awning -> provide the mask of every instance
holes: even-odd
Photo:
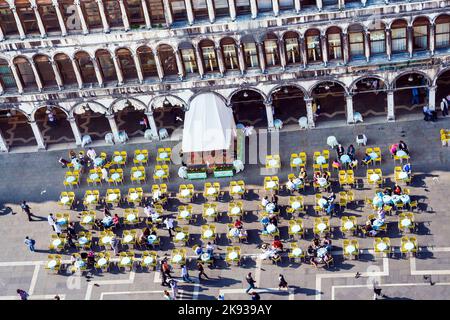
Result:
[[[182,148],[183,152],[199,152],[219,150],[227,150],[231,145],[232,140],[236,135],[236,127],[232,113],[232,109],[227,107],[224,101],[214,94],[210,93],[205,93],[197,96],[191,101],[189,109],[185,115],[183,134]]]

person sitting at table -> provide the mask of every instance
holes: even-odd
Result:
[[[113,218],[113,226],[116,228],[120,226],[120,219],[118,215],[119,214],[115,214]]]
[[[298,190],[301,185],[304,184],[305,184],[305,180],[302,178],[301,178],[297,177],[299,178],[294,178],[292,182],[293,182],[295,190]]]
[[[315,237],[312,241],[312,246],[314,249],[318,249],[320,246],[320,239],[316,237],[316,239]]]
[[[112,226],[113,222],[113,220],[111,216],[105,216],[102,221],[103,226],[106,228],[108,228]]]
[[[371,221],[367,221],[365,225],[365,226],[362,227],[362,231],[370,236],[375,236],[377,235],[377,231],[373,229]],[[375,220],[374,218],[373,220]]]
[[[352,160],[356,159],[355,158],[356,150],[352,143],[348,148],[347,150],[347,154],[350,158]]]
[[[335,193],[333,192],[332,191],[329,197],[325,197],[325,198],[329,203],[333,203],[335,201],[336,197]]]
[[[101,170],[101,179],[104,181],[108,181],[108,172],[106,168],[104,167],[102,167]]]
[[[269,223],[270,223],[276,226],[278,225],[278,220],[276,215],[274,214],[270,214],[269,217]]]
[[[105,206],[103,213],[104,213],[104,217],[112,217],[112,216],[108,208]]]
[[[274,195],[273,194],[271,201],[271,202],[277,206],[278,204],[278,196]]]
[[[379,220],[383,220],[384,221],[386,213],[384,209],[382,208],[380,208],[377,213],[377,217]]]
[[[261,222],[263,226],[263,232],[265,232],[268,224],[269,224],[269,220],[268,216],[264,216],[261,220]]]
[[[318,182],[319,177],[320,179],[320,173],[321,175],[320,171],[316,171],[314,174],[313,179],[313,181],[316,185]]]
[[[305,167],[301,167],[300,170],[298,177],[304,181],[302,182],[306,182],[307,174],[306,169],[305,171]]]
[[[75,230],[75,226],[74,222],[70,222],[67,227],[67,233],[71,235],[70,236],[74,239],[77,239],[77,234]]]
[[[398,146],[399,150],[401,150],[405,152],[405,153],[409,155],[409,151],[407,146],[405,142],[401,140],[400,139]]]
[[[85,155],[81,150],[78,155],[78,159],[83,167],[84,166],[86,165],[86,159]]]
[[[296,190],[296,189],[295,185],[293,181],[293,179],[289,178],[286,184],[286,189],[290,191],[291,192],[297,191]]]
[[[71,265],[74,265],[75,263],[78,259],[78,258],[75,253],[71,255],[70,262]]]
[[[396,182],[393,193],[397,195],[401,195],[402,193],[402,189]]]
[[[392,194],[392,189],[388,187],[386,187],[383,191],[383,195],[386,195],[391,196]]]
[[[151,216],[155,211],[152,205],[151,204],[147,204],[144,208],[144,212],[147,216],[148,217],[150,218]]]
[[[243,224],[239,217],[238,217],[234,224],[234,227],[238,229],[242,229],[243,228]]]
[[[201,246],[197,246],[195,250],[194,249],[194,254],[197,255],[197,260],[201,260],[201,255],[203,254],[203,250]]]
[[[271,202],[268,200],[268,196],[266,196],[262,199],[261,204],[263,207],[266,207],[267,205],[268,204]]]
[[[310,259],[316,256],[316,251],[314,247],[312,246],[314,245],[309,245],[306,252],[307,258]]]
[[[364,160],[363,158],[362,162],[364,165],[368,165],[372,160],[371,156],[366,152],[365,155]]]
[[[344,147],[340,144],[338,144],[338,146],[336,148],[337,155],[340,160],[341,156],[345,153],[345,151]]]
[[[280,241],[278,237],[275,237],[273,242],[272,243],[272,248],[278,251],[282,251],[283,249],[283,245],[281,241]]]
[[[91,268],[94,267],[95,263],[95,255],[94,251],[90,250],[87,255],[87,266]]]
[[[73,236],[71,234],[67,233],[66,236],[66,242],[69,246],[73,248],[74,246],[75,248],[75,245],[73,241]]]
[[[317,258],[314,256],[309,258],[311,259],[309,260],[312,265],[317,268],[318,264]]]
[[[275,230],[277,229],[277,226],[270,222],[269,223],[266,228],[267,231],[267,229],[272,230],[270,229]]]
[[[95,219],[94,221],[94,225],[96,229],[101,230],[105,229],[104,228],[104,226],[101,220],[99,219]]]
[[[69,155],[71,159],[72,160],[76,158],[76,153],[72,150],[70,150],[69,153]]]
[[[337,170],[339,170],[341,168],[341,164],[337,158],[335,158],[332,163],[332,167]]]
[[[323,258],[322,257],[324,264],[325,262],[326,267],[329,268],[330,266],[330,264],[333,259],[331,254],[327,252]]]
[[[396,156],[396,153],[398,149],[398,144],[394,144],[389,147],[389,148],[392,158],[395,154]]]
[[[215,254],[214,253],[215,247],[211,242],[208,242],[206,248],[206,252],[210,254],[211,255]]]
[[[358,160],[356,159],[352,160],[349,164],[349,168],[351,169],[355,169],[356,168],[358,164]]]
[[[91,159],[93,162],[97,156],[95,151],[91,146],[86,153],[87,157]]]
[[[409,178],[410,178],[411,172],[411,165],[409,162],[407,163],[402,167],[402,171],[407,173]]]
[[[58,160],[58,161],[62,166],[62,168],[66,168],[67,166],[70,162],[62,157],[61,156]]]

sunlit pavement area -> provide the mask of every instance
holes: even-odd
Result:
[[[364,156],[365,147],[356,147],[355,136],[364,133],[368,139],[367,147],[379,146],[383,154],[382,164],[373,167],[381,168],[389,186],[393,184],[394,162],[389,155],[388,146],[402,139],[407,143],[411,152],[411,161],[414,177],[410,186],[411,196],[418,200],[418,209],[414,211],[417,227],[415,232],[420,249],[417,258],[402,258],[398,252],[402,234],[398,229],[396,215],[388,216],[388,236],[395,253],[390,257],[373,256],[373,238],[356,236],[345,237],[358,240],[361,251],[359,260],[343,260],[342,251],[343,236],[339,229],[341,215],[356,215],[359,224],[363,224],[372,210],[364,206],[364,198],[374,196],[374,188],[366,183],[366,166],[359,166],[354,173],[362,186],[354,189],[356,202],[331,217],[334,265],[330,269],[316,268],[306,263],[291,263],[286,255],[277,265],[258,258],[260,251],[257,246],[262,243],[257,209],[263,190],[263,164],[245,164],[245,170],[232,178],[210,179],[206,181],[218,181],[226,191],[230,180],[244,180],[249,191],[244,200],[244,225],[248,232],[248,243],[241,243],[242,265],[228,267],[222,259],[228,245],[226,237],[228,218],[226,214],[215,223],[218,235],[216,254],[218,258],[215,269],[205,268],[205,272],[211,279],[198,282],[192,245],[205,243],[200,239],[201,209],[205,199],[201,196],[204,181],[192,181],[199,196],[193,203],[194,213],[200,216],[189,226],[191,236],[188,248],[190,277],[197,282],[190,284],[179,282],[179,299],[215,299],[221,293],[228,299],[247,299],[245,276],[251,271],[262,300],[280,299],[373,299],[372,281],[376,281],[387,299],[449,299],[450,271],[450,237],[447,230],[450,220],[448,209],[448,192],[450,185],[450,149],[441,145],[439,133],[440,128],[450,129],[450,120],[441,118],[435,123],[416,120],[377,124],[368,123],[331,128],[326,127],[301,131],[280,131],[279,136],[282,167],[277,174],[283,186],[288,179],[290,154],[304,150],[308,156],[307,175],[312,176],[312,152],[330,148],[326,144],[327,136],[334,135],[345,148],[351,143],[355,145],[359,160]],[[68,157],[67,150],[0,154],[0,232],[2,236],[2,251],[0,255],[0,299],[17,299],[16,289],[20,288],[29,292],[31,299],[52,299],[57,294],[63,299],[163,299],[160,272],[151,270],[120,270],[114,265],[109,272],[88,272],[78,276],[62,271],[58,274],[45,269],[52,230],[46,219],[49,212],[69,212],[72,221],[79,221],[84,193],[87,189],[98,189],[102,197],[109,186],[87,187],[85,173],[79,188],[75,188],[76,199],[81,202],[72,210],[61,209],[57,204],[60,192],[65,190],[63,183],[65,171],[56,161],[61,156]],[[147,183],[142,186],[146,194],[150,194],[157,147],[173,147],[180,142],[168,141],[164,142],[96,147],[97,153],[104,151],[110,155],[115,150],[126,150],[130,156],[135,149],[149,149],[150,160],[147,170]],[[302,217],[307,231],[305,239],[295,241],[305,250],[313,237],[314,193],[313,187],[307,187],[304,195],[308,213]],[[179,183],[187,183],[177,176],[179,166],[171,164],[168,186],[172,196],[167,214],[175,214],[179,203],[175,196]],[[284,211],[290,197],[283,189],[279,195],[281,208],[280,232],[285,248],[289,248],[288,225],[289,215]],[[175,245],[169,239],[167,230],[158,229],[162,242],[159,257],[169,254]],[[35,215],[41,217],[30,223],[18,204],[26,199]],[[129,180],[131,163],[124,168],[125,184],[118,187],[124,195],[132,185]],[[289,291],[278,291],[278,274],[283,274],[289,284]],[[36,252],[30,252],[23,242],[25,235],[36,240]],[[229,199],[226,192],[224,198],[217,202],[221,211],[227,211]],[[332,171],[333,189],[336,193],[342,189],[337,182],[337,172]],[[125,208],[116,207],[111,211],[122,216]],[[63,259],[69,261],[72,251],[63,252]],[[180,269],[175,267],[174,276],[180,277]],[[269,145],[269,155],[278,148]],[[95,239],[100,231],[92,231]],[[137,229],[141,229],[146,225],[142,222]],[[142,206],[138,212],[144,217]],[[101,251],[94,244],[93,251]],[[141,249],[135,248],[138,257]],[[102,215],[99,206],[97,216]],[[335,152],[331,150],[332,159]]]

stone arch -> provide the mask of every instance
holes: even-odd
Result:
[[[217,96],[228,106],[230,106],[229,105],[226,98],[221,95],[220,93],[213,91],[202,90],[194,94],[190,97],[188,101],[188,103],[189,107],[193,99],[200,95],[208,93],[211,93]]]
[[[398,80],[402,77],[409,74],[419,74],[423,76],[428,82],[428,84],[431,84],[432,82],[430,78],[425,72],[418,70],[409,70],[399,73],[391,82],[390,87],[391,89],[395,89],[395,85]]]
[[[314,90],[321,84],[329,82],[333,82],[339,84],[344,90],[345,94],[348,94],[349,92],[347,86],[342,81],[335,79],[328,79],[330,80],[324,79],[326,80],[321,80],[316,82],[309,90],[308,92],[308,96],[312,97],[313,95]]]
[[[355,88],[356,84],[362,80],[370,78],[375,78],[383,82],[385,90],[389,88],[389,84],[388,80],[379,75],[372,74],[368,74],[360,77],[359,77],[352,82],[349,86],[349,92],[353,92]]]
[[[254,91],[258,93],[263,97],[264,101],[267,101],[267,96],[264,92],[259,89],[252,87],[241,87],[237,89],[236,89],[229,95],[228,100],[228,104],[231,105],[231,101],[233,97],[234,96],[238,93],[242,91]]]
[[[149,102],[147,107],[148,109],[148,111],[152,111],[155,109],[154,104],[160,99],[164,100],[167,96],[169,100],[169,97],[172,101],[176,101],[180,102],[183,107],[183,110],[186,111],[189,109],[188,105],[184,100],[177,96],[172,94],[161,94],[163,95],[159,95],[152,97],[152,98]]]
[[[121,110],[126,107],[127,107],[127,101],[135,103],[140,108],[133,108],[136,110],[142,110],[147,111],[147,107],[145,103],[140,100],[136,98],[130,97],[120,97],[122,98],[115,99],[111,104],[108,109],[108,114],[113,114]]]
[[[438,78],[443,74],[449,71],[450,71],[450,67],[445,67],[447,68],[442,68],[436,75],[432,82],[432,84],[434,87],[437,83]]]
[[[305,97],[308,98],[310,97],[309,93],[305,88],[300,85],[296,83],[290,82],[286,82],[288,83],[284,83],[277,85],[270,90],[267,95],[268,99],[268,101],[272,101],[272,94],[283,87],[290,86],[295,87],[302,91]]]
[[[43,108],[48,107],[56,108],[62,111],[67,117],[68,119],[70,116],[70,112],[57,104],[51,103],[43,103],[34,108],[30,115],[31,122],[32,121],[36,121],[35,117],[38,110]]]
[[[109,109],[100,103],[99,102],[91,101],[81,101],[83,102],[79,102],[72,106],[69,112],[70,117],[73,117],[77,110],[78,109],[87,105],[88,104],[93,111],[101,113],[105,115],[109,115]],[[91,108],[91,106],[96,106],[93,108]]]

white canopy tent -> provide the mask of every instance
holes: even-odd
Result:
[[[189,109],[185,115],[183,134],[182,149],[184,153],[193,152],[202,152],[218,150],[227,150],[231,145],[232,141],[236,135],[236,127],[232,113],[232,109],[226,106],[225,102],[216,95],[212,93],[205,93],[197,96],[191,101]]]

